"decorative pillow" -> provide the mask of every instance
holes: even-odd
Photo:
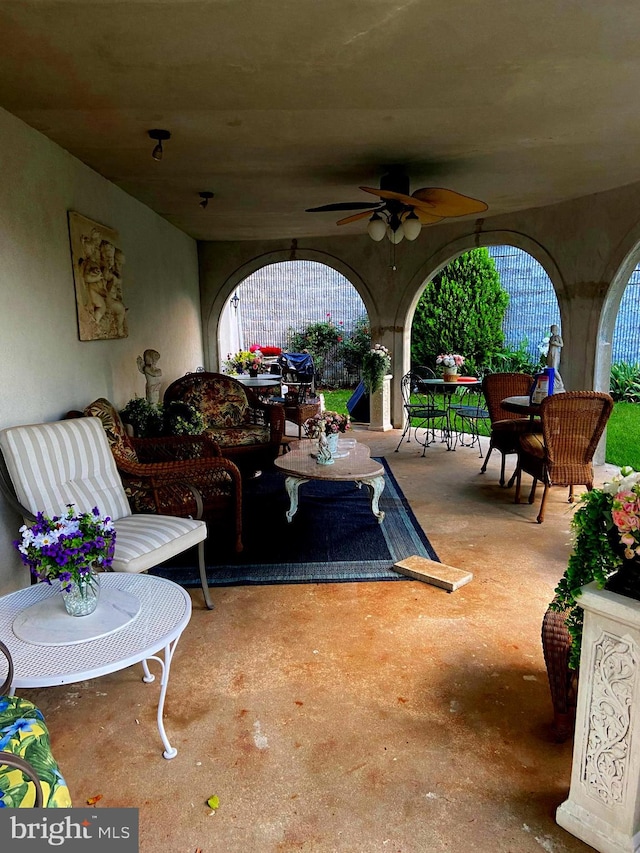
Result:
[[[72,805],[68,787],[51,752],[49,733],[42,714],[37,707],[27,700],[16,697],[0,696],[0,807],[16,808],[21,807],[33,807],[35,800],[35,786],[33,782],[26,779],[21,770],[10,768],[2,764],[2,751],[20,756],[31,764],[40,780],[43,791],[43,807],[68,808]]]
[[[113,455],[116,459],[123,458],[131,462],[139,462],[137,455],[127,439],[123,424],[116,410],[106,398],[98,398],[84,409],[85,416],[97,417],[101,420],[109,441]]]
[[[181,389],[180,400],[201,412],[204,416],[208,427],[235,427],[243,423],[248,404],[246,394],[242,385],[231,378],[223,377],[213,382],[202,382],[196,374],[192,383]]]

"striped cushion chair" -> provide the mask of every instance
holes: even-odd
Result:
[[[140,573],[156,566],[193,546],[197,546],[200,575],[206,606],[212,610],[204,559],[204,541],[208,535],[205,521],[155,514],[132,514],[102,423],[98,418],[90,417],[42,424],[11,427],[0,431],[0,446],[19,505],[18,509],[25,518],[34,518],[39,511],[49,516],[64,514],[67,505],[74,503],[80,512],[88,512],[96,505],[101,513],[112,518],[116,532],[115,554],[112,567],[114,571]]]

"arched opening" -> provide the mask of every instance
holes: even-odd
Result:
[[[268,263],[251,273],[239,282],[225,303],[218,328],[218,338],[221,366],[231,353],[255,347],[286,351],[289,347],[293,333],[302,331],[313,324],[333,326],[339,344],[350,338],[362,322],[368,319],[366,307],[358,291],[344,275],[327,264],[310,260],[294,260]],[[348,387],[358,380],[351,366],[343,357],[340,346],[336,346],[330,352],[323,366],[323,383],[330,387]]]
[[[474,276],[482,273],[483,264],[472,270],[474,277],[466,278],[452,262],[469,252],[473,251],[471,247],[457,252],[438,268],[422,285],[413,309],[411,328],[415,333],[416,309],[432,282],[442,282],[446,279],[455,283],[442,297],[443,302],[438,305],[432,301],[432,293],[426,305],[426,315],[430,312],[434,325],[437,317],[442,327],[442,341],[436,342],[436,349],[451,347],[450,339],[458,337],[464,340],[469,324],[459,311],[467,311],[471,317],[475,312],[496,310],[500,312],[500,326],[504,340],[503,345],[497,345],[491,358],[482,364],[474,360],[473,368],[481,373],[494,372],[504,363],[504,369],[534,369],[538,364],[547,344],[552,324],[560,325],[560,308],[553,284],[544,267],[529,252],[509,244],[499,244],[486,247],[488,276],[494,269],[498,277],[500,289],[508,295],[507,304],[494,309],[492,303],[483,304],[485,297],[482,280]],[[435,327],[431,330],[430,339],[438,338],[439,329]],[[459,303],[453,302],[457,285]],[[430,360],[434,360],[434,353],[429,353]],[[467,358],[470,353],[459,353]]]

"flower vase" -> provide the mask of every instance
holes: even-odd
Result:
[[[258,375],[258,370],[256,369],[251,368],[250,370],[249,368],[249,376],[252,378],[256,378]]]
[[[93,613],[97,607],[100,590],[99,574],[91,570],[83,581],[77,582],[73,580],[61,583],[60,588],[65,608],[68,614],[74,616],[84,616]]]
[[[334,459],[333,459],[327,438],[327,435],[323,432],[321,432],[318,438],[318,450],[316,460],[317,464],[326,465],[330,465],[334,463]]]
[[[329,432],[326,437],[329,448],[333,458],[338,451],[338,445],[340,433],[338,432]]]
[[[457,381],[458,372],[457,367],[449,367],[445,366],[443,369],[443,379],[446,381]]]

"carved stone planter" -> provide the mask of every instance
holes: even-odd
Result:
[[[633,853],[640,848],[640,602],[598,587],[593,583],[584,587],[579,602],[585,612],[580,668],[571,784],[568,798],[557,810],[556,818],[559,825],[602,853]]]

